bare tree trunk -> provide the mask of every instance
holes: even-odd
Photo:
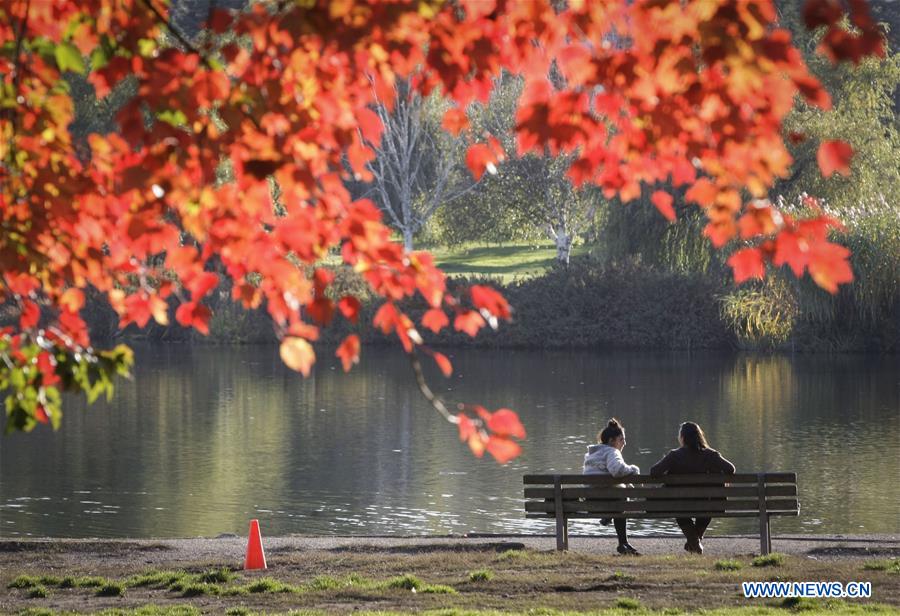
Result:
[[[413,251],[413,233],[412,229],[408,225],[402,229],[403,237],[404,249],[408,252]]]

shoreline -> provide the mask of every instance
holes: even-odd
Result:
[[[221,560],[238,562],[242,559],[246,545],[246,536],[224,534],[216,537],[150,538],[100,538],[0,537],[0,568],[10,566],[24,554],[47,555],[84,562],[91,559],[92,554],[105,560],[117,556],[125,559],[136,553],[142,553],[146,564],[169,567],[181,562],[217,561]],[[267,554],[313,551],[363,551],[382,550],[388,552],[470,551],[524,549],[545,552],[555,552],[555,534],[492,534],[474,533],[470,535],[307,535],[263,536],[263,546]],[[822,558],[900,557],[900,533],[871,534],[773,535],[773,552],[789,555]],[[757,535],[709,535],[704,539],[705,557],[751,556],[758,554],[759,540]],[[669,534],[632,536],[631,542],[643,553],[649,555],[682,555],[682,536]],[[571,534],[570,552],[588,554],[607,554],[613,551],[615,540],[612,534],[595,535]]]

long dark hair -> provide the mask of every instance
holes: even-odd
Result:
[[[624,434],[624,429],[623,427],[616,418],[611,418],[605,428],[599,433],[597,438],[600,443],[607,444],[611,441]]]
[[[683,441],[684,445],[698,451],[709,448],[705,435],[699,425],[693,422],[683,422],[680,428],[680,435]]]

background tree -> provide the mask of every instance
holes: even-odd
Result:
[[[597,209],[603,200],[599,191],[589,188],[576,190],[568,176],[573,157],[564,155],[553,156],[547,151],[543,155],[527,154],[523,156],[509,155],[495,175],[487,177],[477,195],[471,196],[470,201],[481,202],[479,210],[501,208],[513,213],[511,218],[518,223],[538,230],[541,235],[555,243],[557,264],[567,265],[574,245],[584,231],[593,223]],[[505,73],[496,80],[488,103],[473,111],[474,125],[479,129],[499,137],[506,152],[516,152],[516,111],[524,84],[522,77]]]
[[[473,190],[478,185],[464,165],[466,142],[463,137],[451,135],[440,128],[440,117],[448,105],[435,93],[426,98],[410,88],[408,82],[402,81],[396,84],[394,98],[390,103],[379,102],[374,108],[382,125],[380,143],[365,142],[375,151],[375,159],[368,164],[372,179],[363,195],[373,199],[386,214],[389,222],[402,236],[405,250],[412,251],[415,234],[422,230],[439,208],[447,206]]]

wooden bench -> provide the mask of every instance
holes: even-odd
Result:
[[[795,473],[762,473],[755,474],[716,475],[704,474],[651,476],[635,475],[619,478],[602,475],[561,475],[541,474],[524,476],[525,513],[527,518],[556,518],[557,550],[568,550],[568,519],[711,517],[758,517],[760,528],[760,553],[771,553],[770,516],[800,515]],[[634,487],[614,487],[624,482]]]

